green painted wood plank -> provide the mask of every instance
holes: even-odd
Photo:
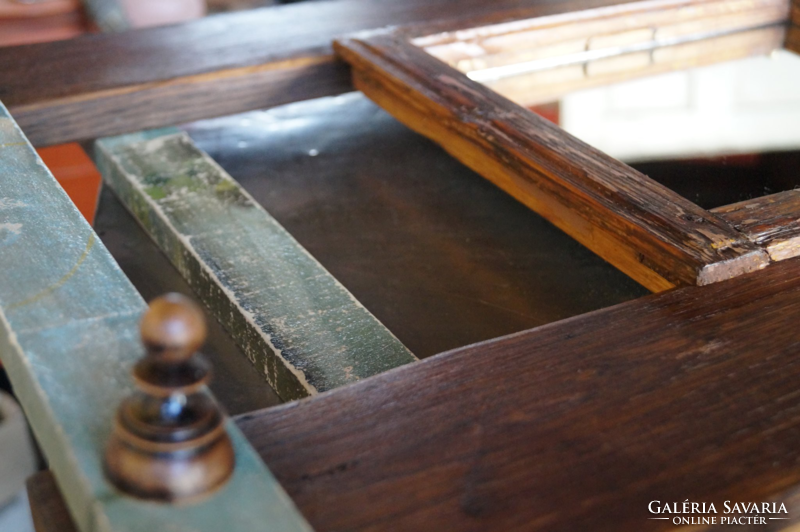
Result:
[[[74,519],[82,532],[151,532],[155,531],[216,532],[223,530],[300,532],[311,530],[286,495],[232,422],[227,422],[236,451],[237,466],[230,483],[199,505],[175,506],[144,502],[118,494],[102,475],[102,457],[117,404],[133,388],[128,369],[143,354],[138,335],[138,320],[147,306],[34,151],[0,103],[0,330],[0,359],[8,370],[12,383],[64,495]]]
[[[106,181],[163,250],[218,319],[227,328],[278,394],[286,401],[329,390],[416,360],[414,356],[210,157],[194,145],[189,136],[173,128],[99,140],[96,149],[97,164]]]

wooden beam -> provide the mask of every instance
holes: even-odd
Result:
[[[285,401],[329,390],[416,360],[410,352],[254,200],[245,190],[182,132],[170,129],[100,140],[97,144],[97,162],[104,179],[183,275],[214,316],[226,327],[269,383]]]
[[[52,43],[0,48],[0,95],[35,145],[46,145],[137,131],[339,93],[352,90],[347,67],[335,61],[331,47],[333,38],[355,31],[389,25],[417,23],[479,15],[495,20],[519,17],[522,13],[544,15],[620,2],[613,0],[437,0],[406,0],[391,2],[355,0],[310,2],[214,16],[173,26],[135,30],[113,35],[93,35]]]
[[[800,484],[800,405],[796,323],[800,317],[800,259],[791,259],[723,283],[674,290],[510,336],[455,350],[305,401],[241,416],[238,423],[316,530],[393,531],[477,530],[640,531],[671,529],[671,522],[649,520],[649,502],[714,501],[722,516],[723,501],[764,501]]]
[[[30,477],[27,482],[27,491],[33,522],[36,532],[78,532],[70,516],[64,500],[59,490],[52,472],[48,470],[44,470]]]
[[[778,261],[794,257],[800,254],[800,190],[792,190],[753,199],[711,210],[727,221],[735,228],[743,233],[755,243],[763,247],[769,254],[771,260]]]
[[[502,97],[441,62],[399,36],[387,33],[336,41],[336,49],[353,67],[355,86],[405,124],[442,145],[452,155],[524,203],[653,292],[679,285],[708,284],[761,268],[769,262],[766,254],[717,216],[701,208],[630,167],[590,147],[544,119]]]
[[[0,357],[32,428],[64,495],[73,518],[80,532],[141,532],[157,530],[218,531],[235,523],[240,530],[263,530],[263,522],[274,523],[276,530],[309,531],[309,527],[233,423],[227,425],[236,451],[237,469],[226,487],[201,503],[191,506],[156,505],[120,495],[105,479],[100,465],[116,406],[133,389],[129,368],[141,355],[137,321],[147,306],[37,155],[4,107],[0,106],[0,309]]]

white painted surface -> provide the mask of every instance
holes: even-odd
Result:
[[[689,70],[669,73],[578,92],[565,96],[561,102],[561,124],[563,128],[590,144],[615,157],[627,161],[637,161],[800,149],[800,56],[781,50],[768,56],[756,57]]]

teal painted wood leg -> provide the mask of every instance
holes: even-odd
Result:
[[[233,423],[226,422],[235,447],[237,465],[232,479],[224,488],[199,504],[180,506],[144,502],[119,494],[106,480],[102,471],[102,458],[117,404],[133,388],[128,370],[143,352],[138,335],[138,323],[146,304],[36,154],[4,107],[0,104],[0,356],[79,529],[83,532],[129,532],[310,531],[307,523]]]

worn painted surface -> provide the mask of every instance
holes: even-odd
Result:
[[[187,134],[169,129],[100,140],[96,152],[102,175],[232,335],[282,398],[293,399],[329,390],[416,360],[416,358],[216,163],[195,146]]]
[[[236,449],[237,469],[230,483],[205,502],[184,507],[147,503],[119,495],[104,478],[101,467],[102,455],[117,403],[133,389],[128,369],[143,352],[138,339],[138,321],[146,305],[91,229],[35,153],[2,105],[0,105],[0,304],[0,356],[81,532],[122,532],[247,530],[308,531],[309,527],[233,423],[227,423]]]

